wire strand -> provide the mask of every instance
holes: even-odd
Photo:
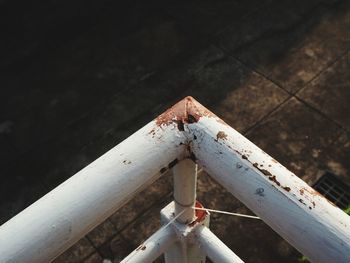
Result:
[[[256,216],[247,215],[238,213],[234,213],[225,211],[210,209],[206,208],[192,207],[193,209],[197,210],[208,211],[210,212],[223,214],[235,216],[248,218],[253,219],[257,219],[261,220],[261,218]]]

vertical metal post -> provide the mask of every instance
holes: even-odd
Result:
[[[197,166],[192,160],[186,159],[179,163],[173,168],[174,188],[175,214],[175,217],[184,210],[183,214],[177,218],[177,221],[184,224],[192,222],[195,218],[195,212],[193,208],[195,204],[196,198],[196,190],[197,170]]]
[[[177,235],[177,240],[165,253],[165,263],[200,263],[205,262],[206,255],[204,251],[200,249],[199,244],[195,239],[194,231],[193,230],[200,226],[209,226],[210,217],[209,213],[198,213],[195,221],[188,224],[183,224],[175,220],[172,224],[168,226],[173,228]],[[175,218],[175,202],[171,202],[171,203],[161,210],[161,221],[162,225],[166,225]]]
[[[191,207],[194,207],[196,202],[196,190],[197,166],[194,162],[188,159],[185,159],[179,163],[173,168],[174,186],[174,203],[169,204],[166,208],[163,209],[161,215],[163,224],[165,224],[171,220],[171,215],[174,213],[173,217],[182,213],[176,220],[179,225],[183,227],[183,231],[178,231],[179,240],[173,244],[165,254],[165,263],[197,263],[204,262],[206,257],[197,244],[193,242],[191,242],[187,236],[191,227],[189,225],[196,220],[195,210]],[[209,216],[206,221],[202,223],[209,227]]]

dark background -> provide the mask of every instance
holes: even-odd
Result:
[[[0,223],[3,223],[148,122],[178,100],[190,95],[209,108],[300,177],[312,184],[326,171],[333,171],[345,182],[349,182],[350,132],[350,6],[349,1],[326,0],[296,1],[258,0],[146,1],[64,1],[17,1],[1,0],[0,5],[0,179]],[[126,255],[158,227],[159,210],[171,200],[171,177],[167,176],[159,181],[82,240],[56,262],[101,262],[104,257],[116,261]],[[212,230],[246,262],[296,262],[300,255],[263,223],[212,215]],[[198,199],[210,208],[249,213],[245,207],[204,174],[199,177]]]

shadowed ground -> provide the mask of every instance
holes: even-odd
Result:
[[[0,46],[1,93],[0,100],[0,224],[6,221],[151,120],[177,101],[188,95],[192,96],[308,183],[312,184],[327,171],[335,173],[349,183],[350,134],[350,5],[348,1],[325,0],[297,1],[288,0],[242,1],[224,0],[214,1],[132,0],[122,4],[112,0],[92,1],[4,1],[0,2],[0,24],[2,39]],[[172,177],[165,175],[85,237],[54,262],[101,262],[104,258],[117,262],[128,254],[159,227],[159,210],[172,200]],[[246,262],[296,262],[301,255],[277,235],[264,222],[212,214],[211,229]],[[198,180],[198,200],[209,208],[250,214],[247,208],[203,172]]]

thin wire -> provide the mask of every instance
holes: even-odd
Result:
[[[261,218],[256,216],[247,215],[243,214],[235,213],[223,211],[211,209],[206,208],[192,207],[193,209],[198,210],[207,211],[211,212],[224,214],[229,215],[235,216],[248,218],[255,219],[260,219],[261,221]]]
[[[160,228],[160,229],[164,229],[172,223],[186,211],[186,209],[183,209],[182,211],[167,223],[167,224]]]

